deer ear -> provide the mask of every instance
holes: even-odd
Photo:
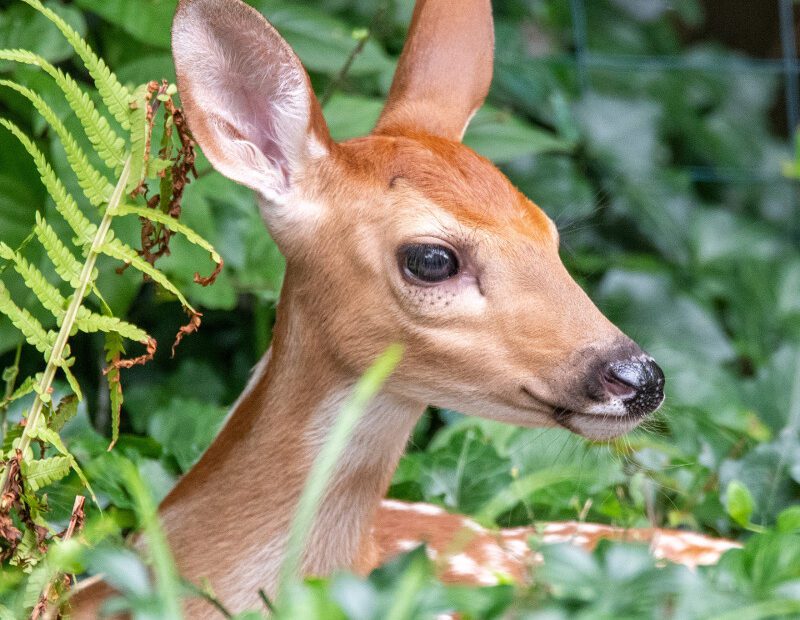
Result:
[[[272,26],[254,9],[239,0],[181,0],[173,22],[172,42],[180,95],[192,133],[214,167],[226,176],[259,192],[271,203],[281,204],[291,189],[293,182],[312,158],[324,156],[331,148],[330,136],[307,74],[293,51]]]
[[[420,132],[460,141],[472,116],[482,104],[488,92],[492,76],[494,34],[490,0],[417,0],[407,40],[400,58],[387,103],[374,132],[380,134],[396,134],[406,132]]]

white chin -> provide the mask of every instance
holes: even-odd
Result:
[[[607,413],[603,414],[597,413],[572,413],[560,423],[568,429],[589,439],[601,441],[616,438],[632,430],[640,424],[646,416],[636,416]]]

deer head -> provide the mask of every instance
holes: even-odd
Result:
[[[287,43],[257,11],[238,0],[181,0],[173,29],[173,48],[180,91],[192,132],[212,164],[224,175],[256,191],[266,225],[288,262],[282,302],[290,304],[295,339],[311,339],[336,360],[341,372],[357,377],[392,341],[405,344],[405,358],[384,389],[412,400],[526,426],[562,426],[591,438],[609,438],[630,430],[663,402],[664,375],[654,361],[603,316],[569,274],[559,258],[559,232],[545,213],[516,189],[494,165],[459,142],[470,119],[483,102],[491,80],[494,41],[490,0],[419,0],[386,106],[371,136],[334,144],[304,68]]]

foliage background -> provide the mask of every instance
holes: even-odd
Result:
[[[749,549],[716,570],[691,575],[673,568],[657,571],[638,551],[613,546],[589,557],[573,550],[551,549],[538,588],[515,597],[495,588],[485,603],[471,602],[475,617],[490,617],[512,606],[532,614],[649,615],[665,609],[677,617],[704,617],[746,604],[800,599],[800,544],[792,531],[800,520],[791,510],[800,497],[800,269],[798,191],[789,143],[776,126],[774,108],[782,93],[779,79],[746,70],[590,70],[587,89],[576,70],[569,4],[563,0],[496,0],[497,58],[489,105],[475,118],[466,142],[498,163],[514,182],[560,224],[564,261],[605,313],[658,359],[667,376],[667,404],[646,428],[612,444],[595,445],[558,430],[518,429],[442,411],[431,411],[417,429],[390,492],[395,497],[431,501],[503,526],[553,519],[584,519],[628,526],[667,525],[747,540],[758,530]],[[179,240],[161,266],[204,312],[204,329],[184,343],[176,360],[162,352],[154,364],[127,372],[123,435],[115,451],[106,453],[110,406],[99,386],[103,362],[98,341],[82,336],[73,344],[83,362],[76,371],[89,389],[79,417],[65,431],[65,437],[120,527],[136,524],[135,505],[121,480],[122,462],[132,460],[158,501],[209,444],[258,357],[267,349],[284,264],[259,220],[251,193],[223,179],[201,160],[199,179],[186,190],[184,220],[222,251],[227,264],[216,286],[205,289],[190,283],[195,265],[207,257]],[[331,94],[324,111],[335,138],[367,134],[389,86],[414,3],[396,0],[377,12],[378,3],[361,0],[253,0],[301,55],[319,95]],[[174,77],[169,50],[169,27],[176,0],[77,0],[48,2],[85,35],[125,83]],[[704,18],[697,1],[599,0],[588,4],[590,49],[609,55],[680,57],[722,67],[740,56],[711,41],[686,42]],[[0,238],[13,247],[29,233],[36,211],[52,211],[27,156],[8,133],[0,132]],[[182,316],[172,301],[130,273],[101,275],[111,306],[168,343]],[[0,47],[25,47],[73,71],[71,51],[48,23],[18,2],[0,1]],[[67,170],[64,151],[35,114],[11,91],[1,90],[1,112],[35,134],[58,172]],[[7,64],[0,71],[40,91],[72,127],[76,123],[39,73]],[[65,520],[80,484],[72,478],[49,489],[52,520]],[[0,368],[11,364],[18,337],[0,316]],[[364,617],[335,592],[348,591],[346,580],[318,586],[352,617]],[[373,33],[344,79],[337,78],[364,27]],[[392,589],[379,577],[370,583],[375,600]],[[634,593],[626,595],[607,584],[620,580]],[[20,417],[21,406],[10,412],[10,424]],[[38,361],[22,357],[32,373]]]

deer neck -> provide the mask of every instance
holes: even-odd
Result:
[[[338,414],[358,377],[341,369],[321,335],[303,316],[303,309],[284,293],[278,312],[272,349],[258,365],[252,380],[235,406],[221,433],[197,465],[180,482],[160,506],[162,519],[181,573],[195,581],[208,578],[222,600],[236,608],[257,601],[258,589],[273,590],[294,511],[314,460],[336,422]],[[337,568],[366,569],[374,555],[368,530],[414,425],[424,410],[424,405],[382,392],[365,411],[333,475],[309,536],[302,569],[305,574],[325,574]],[[247,561],[224,563],[218,561],[222,557],[248,557]]]

